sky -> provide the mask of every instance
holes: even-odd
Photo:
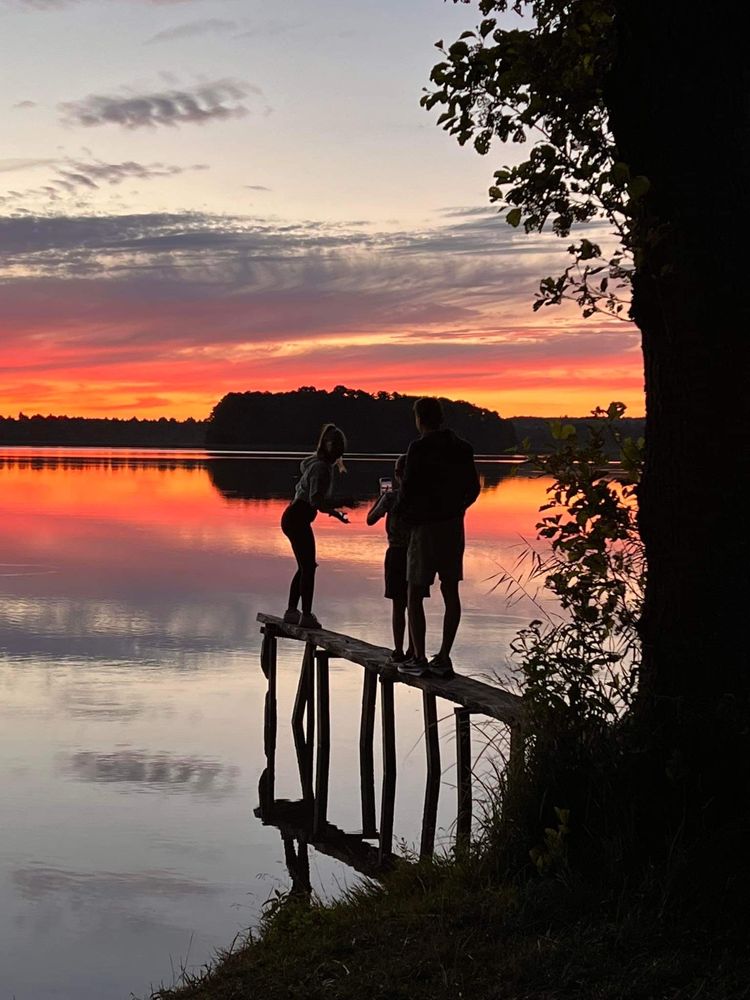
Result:
[[[0,121],[4,142],[0,173],[0,413],[205,417],[225,392],[338,385],[467,399],[505,415],[579,415],[618,399],[635,415],[643,414],[642,362],[637,331],[627,322],[581,317],[574,306],[531,311],[538,280],[566,266],[565,241],[519,233],[507,226],[487,201],[493,170],[520,158],[519,148],[496,146],[486,158],[458,146],[418,104],[441,38],[451,41],[478,21],[477,7],[434,0],[293,0],[273,6],[254,0],[0,0],[0,36],[5,40]]]

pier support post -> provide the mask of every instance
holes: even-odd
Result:
[[[313,750],[314,730],[315,650],[315,642],[306,642],[305,648],[292,717],[292,727],[302,790],[303,798],[312,800],[314,792],[313,783]],[[305,732],[305,716],[307,725],[307,732]]]
[[[378,681],[378,676],[373,670],[365,669],[363,682],[362,705],[359,746],[362,825],[362,837],[369,838],[377,836],[374,772],[374,730]]]
[[[379,859],[382,864],[392,852],[396,780],[396,753],[394,697],[394,681],[381,677],[381,701],[383,780],[382,787],[379,846]]]
[[[435,695],[423,690],[423,705],[425,729],[425,740],[427,764],[427,773],[420,848],[420,858],[432,857],[434,847],[441,776],[439,739],[436,700]]]
[[[261,667],[268,681],[264,707],[264,752],[266,759],[266,767],[259,784],[259,797],[264,808],[268,809],[275,799],[275,763],[277,736],[277,640],[273,630],[265,626],[261,649]]]
[[[472,816],[471,757],[470,730],[470,711],[465,708],[455,708],[457,763],[457,802],[456,845],[460,850],[468,848],[470,841]]]
[[[327,822],[327,813],[330,761],[330,715],[329,692],[329,653],[318,651],[314,654],[317,671],[317,741],[313,827],[314,836],[319,835]]]

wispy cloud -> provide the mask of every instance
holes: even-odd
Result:
[[[80,100],[61,103],[59,107],[63,124],[89,128],[107,125],[116,125],[131,130],[142,128],[173,127],[188,124],[201,124],[247,116],[250,112],[243,101],[250,95],[263,96],[260,88],[235,79],[224,79],[187,89],[145,93],[133,93],[116,96],[93,94]]]
[[[99,160],[88,161],[71,158],[60,160],[0,160],[0,173],[17,171],[39,166],[54,166],[54,173],[44,184],[21,190],[11,190],[0,196],[0,203],[8,207],[19,206],[42,199],[55,204],[68,196],[99,190],[102,186],[117,186],[126,181],[148,181],[153,179],[171,177],[194,171],[208,170],[207,164],[195,164],[187,166],[179,166],[157,162],[144,164],[136,161],[127,161],[111,163]]]
[[[237,31],[239,26],[237,21],[217,18],[209,18],[190,22],[161,30],[148,39],[145,44],[153,44],[201,36],[208,34],[224,34]]]

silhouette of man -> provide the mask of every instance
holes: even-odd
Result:
[[[450,655],[461,617],[459,583],[463,579],[464,527],[465,510],[478,498],[480,486],[471,445],[443,426],[443,412],[441,402],[432,396],[417,399],[414,406],[415,423],[421,436],[409,446],[397,510],[412,527],[407,558],[408,614],[414,655],[397,667],[400,673],[415,675],[430,674],[447,678],[454,673]],[[437,654],[428,662],[426,656],[426,623],[423,603],[425,590],[438,575],[444,604],[442,643]]]

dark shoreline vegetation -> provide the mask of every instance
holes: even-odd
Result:
[[[323,905],[292,897],[272,904],[256,935],[222,955],[200,976],[183,975],[182,984],[156,992],[151,1000],[482,1000],[737,1000],[749,996],[750,970],[746,923],[746,886],[734,881],[730,870],[710,872],[701,886],[684,877],[690,865],[676,857],[669,871],[631,886],[612,869],[613,878],[601,886],[569,872],[531,882],[514,879],[499,870],[491,837],[464,857],[450,857],[395,870],[380,884],[349,892],[341,901]],[[742,850],[740,837],[731,849]]]
[[[415,397],[396,393],[371,393],[339,386],[330,392],[309,387],[281,393],[259,392],[229,393],[218,402],[207,420],[186,419],[92,418],[47,415],[0,417],[0,446],[28,446],[199,448],[309,452],[317,429],[325,422],[332,421],[346,429],[351,452],[402,452],[415,435],[411,410]],[[528,417],[501,418],[496,412],[462,401],[446,401],[447,423],[473,444],[476,454],[506,454],[527,444],[530,451],[545,452],[555,448],[548,418]],[[621,432],[634,438],[643,436],[643,418],[623,418],[620,422]],[[591,417],[560,418],[578,428],[591,423]]]

